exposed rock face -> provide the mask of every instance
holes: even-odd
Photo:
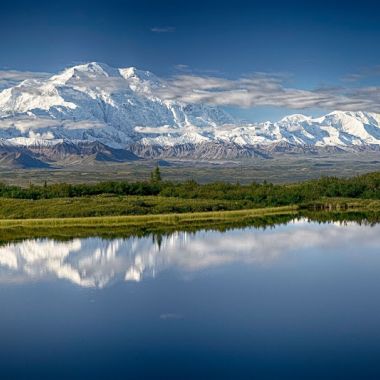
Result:
[[[274,154],[315,154],[322,152],[380,150],[380,114],[367,112],[349,112],[335,111],[321,117],[315,118],[302,115],[290,115],[276,122],[249,124],[239,122],[221,108],[200,104],[188,104],[166,99],[163,94],[169,83],[149,72],[131,68],[113,68],[103,64],[94,62],[69,68],[60,73],[47,78],[24,81],[17,85],[0,91],[0,150],[13,149],[41,160],[54,161],[65,159],[70,156],[92,156],[97,160],[123,161],[137,159],[137,156],[147,158],[173,157],[178,159],[193,158],[208,160],[250,157],[268,157]]]
[[[140,157],[151,158],[162,158],[195,159],[213,160],[228,159],[247,158],[254,157],[269,158],[269,155],[264,152],[266,151],[250,146],[241,146],[231,143],[209,142],[197,144],[184,144],[171,146],[147,145],[137,143],[130,147],[133,152]]]
[[[113,161],[117,162],[132,161],[140,159],[136,155],[129,150],[125,149],[119,149],[113,148],[99,142],[89,142],[81,141],[73,143],[71,142],[64,141],[51,146],[35,145],[31,145],[27,147],[29,151],[43,159],[53,161],[58,161],[66,159],[73,156],[92,156],[99,161]]]
[[[0,144],[0,166],[12,167],[17,168],[45,168],[49,167],[49,164],[38,158],[33,153],[22,147],[15,147],[8,145],[9,146]]]

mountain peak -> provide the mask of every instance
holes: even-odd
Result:
[[[79,72],[93,73],[96,74],[101,75],[112,76],[116,74],[118,70],[104,63],[98,62],[92,61],[94,62],[90,62],[78,65],[73,66],[66,70],[73,70]]]
[[[131,67],[124,68],[120,68],[119,71],[125,78],[136,77],[134,76],[139,76],[139,74],[140,70],[139,70],[135,67],[131,66]]]
[[[293,114],[286,116],[279,121],[281,123],[297,123],[309,120],[312,119],[308,116],[306,116],[302,114]]]
[[[300,114],[289,115],[277,122],[248,124],[238,122],[222,108],[202,103],[183,103],[179,101],[167,101],[160,90],[166,83],[151,72],[140,70],[135,67],[114,68],[100,62],[90,62],[70,67],[54,76],[7,89],[0,93],[0,139],[0,145],[10,141],[17,145],[28,146],[30,142],[38,141],[39,146],[51,145],[55,141],[97,141],[112,147],[123,148],[140,143],[146,146],[171,147],[176,154],[182,154],[174,146],[192,146],[210,143],[236,144],[249,147],[256,146],[272,145],[279,142],[291,145],[321,147],[331,146],[342,147],[361,146],[380,147],[380,114],[361,112],[335,111],[319,118],[314,118]],[[154,153],[147,151],[141,155]]]
[[[132,79],[136,79],[146,81],[154,81],[154,82],[158,81],[158,79],[152,72],[148,71],[140,70],[135,67],[128,67],[126,68],[120,68],[119,71],[120,75],[126,79],[127,80]]]
[[[138,85],[142,82],[148,82],[151,86],[159,85],[160,81],[154,74],[148,71],[139,70],[135,67],[119,68],[115,68],[103,63],[97,62],[90,62],[88,63],[82,64],[70,67],[58,74],[50,78],[51,82],[60,85],[65,85],[69,83],[81,81],[88,82],[86,81],[103,80],[109,78],[113,80],[120,80],[124,79],[129,82],[135,85]]]
[[[62,83],[66,83],[71,80],[85,79],[93,79],[101,77],[120,77],[120,74],[118,70],[106,64],[97,62],[91,62],[83,64],[77,65],[68,68],[64,70],[60,73],[51,77],[51,81]]]

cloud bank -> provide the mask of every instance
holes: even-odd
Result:
[[[0,70],[0,90],[14,86],[20,83],[25,80],[30,79],[40,79],[49,77],[52,74],[40,72],[21,71],[13,70]]]
[[[250,76],[233,80],[214,76],[207,76],[186,74],[174,76],[167,81],[165,88],[160,90],[159,95],[166,99],[181,101],[187,103],[203,103],[218,106],[232,106],[246,108],[261,106],[267,106],[282,107],[294,109],[320,108],[322,109],[354,111],[360,110],[365,111],[380,112],[380,87],[341,87],[323,88],[308,90],[291,87],[286,85],[287,79],[284,75],[277,74],[255,73]]]
[[[218,106],[229,106],[241,108],[249,108],[265,106],[293,109],[314,109],[352,111],[359,111],[380,112],[380,86],[368,86],[360,85],[359,79],[368,74],[368,71],[349,75],[342,80],[343,85],[335,87],[327,87],[311,89],[303,89],[289,85],[289,75],[256,72],[236,79],[229,79],[213,73],[199,73],[192,71],[187,65],[179,65],[179,73],[164,79],[159,79],[161,86],[154,86],[153,94],[165,100],[174,100],[190,104],[197,103]],[[79,87],[100,87],[113,91],[128,89],[129,84],[120,77],[116,76],[109,77],[83,78],[77,80],[73,77],[72,83]],[[51,74],[8,70],[0,70],[0,91],[5,88],[13,86],[27,79],[40,79],[47,78]],[[36,91],[33,86],[29,86],[27,82],[22,88],[23,92]],[[166,28],[151,28],[158,32],[170,31],[171,27]],[[369,73],[373,75],[377,66]]]

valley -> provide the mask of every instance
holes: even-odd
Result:
[[[164,180],[175,181],[195,180],[201,183],[220,181],[234,183],[238,182],[243,184],[266,181],[276,183],[288,183],[326,176],[348,177],[380,170],[380,161],[379,154],[375,152],[358,152],[353,154],[295,155],[286,154],[275,156],[271,159],[241,159],[206,161],[202,160],[150,159],[143,159],[124,162],[104,161],[99,161],[92,155],[84,157],[73,156],[68,159],[58,161],[47,166],[30,168],[22,163],[0,157],[0,182],[18,185],[27,186],[31,183],[41,185],[46,181],[50,183],[95,183],[102,180],[111,181],[119,181],[126,180],[134,182],[149,179],[150,172],[159,164]]]

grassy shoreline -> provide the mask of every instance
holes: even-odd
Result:
[[[95,220],[99,223],[108,223],[113,220],[145,220],[149,221],[172,218],[191,219],[207,218],[207,215],[234,215],[239,212],[243,215],[249,213],[270,213],[274,210],[280,210],[291,209],[315,211],[336,211],[353,210],[380,211],[380,200],[336,197],[325,197],[313,201],[281,206],[261,206],[246,200],[198,199],[190,199],[156,196],[128,196],[120,197],[99,195],[99,196],[68,198],[42,199],[37,200],[0,198],[0,223],[8,223],[15,220],[24,221],[49,220],[52,224],[71,223],[82,223],[81,221],[88,223]]]
[[[136,215],[112,216],[86,217],[62,218],[42,218],[20,219],[0,219],[0,228],[7,227],[14,227],[19,226],[30,227],[35,226],[57,228],[55,227],[76,226],[80,227],[103,226],[111,227],[114,226],[130,226],[158,224],[168,225],[185,223],[197,221],[216,222],[223,220],[238,219],[242,220],[245,218],[255,216],[262,216],[295,213],[297,212],[297,206],[283,206],[240,210],[201,212],[179,213]]]
[[[0,219],[0,243],[22,240],[32,238],[50,238],[61,240],[84,237],[119,238],[126,238],[134,236],[163,235],[178,231],[194,232],[202,229],[223,231],[234,228],[252,227],[265,227],[281,223],[287,223],[297,215],[297,208],[292,206],[283,207],[229,211],[154,215],[124,216],[74,218],[26,219]]]
[[[317,210],[340,211],[345,211],[343,210],[352,211],[356,210],[369,211],[380,211],[380,200],[372,199],[345,198],[341,197],[339,198],[335,197],[326,197],[318,200],[299,205],[299,209]]]
[[[228,211],[258,208],[253,202],[242,200],[238,200],[234,201],[221,199],[185,199],[172,197],[152,196],[125,196],[95,195],[83,197],[43,199],[34,200],[28,199],[0,198],[0,219],[29,219],[52,218],[70,218],[93,217],[153,215],[222,211]]]
[[[213,230],[224,231],[229,229],[249,227],[264,228],[288,222],[297,218],[307,218],[311,220],[323,222],[336,221],[353,221],[375,223],[380,222],[380,201],[375,200],[340,198],[325,198],[316,202],[300,205],[248,209],[240,210],[200,212],[114,216],[83,217],[67,218],[42,218],[14,219],[10,218],[0,219],[0,243],[4,243],[32,238],[51,238],[61,240],[84,237],[123,238],[134,236],[161,235],[169,234],[178,231],[194,232],[200,230]]]
[[[349,178],[323,177],[319,179],[285,185],[276,185],[267,182],[259,183],[254,182],[246,185],[218,182],[201,185],[194,181],[178,182],[162,181],[158,166],[153,173],[150,181],[140,182],[99,182],[95,184],[85,183],[74,185],[64,183],[56,184],[31,185],[26,188],[18,186],[10,186],[0,183],[0,218],[18,218],[22,219],[46,217],[56,218],[103,216],[156,214],[235,210],[296,205],[315,204],[326,197],[339,199],[350,198],[365,200],[371,199],[380,201],[380,172]]]

